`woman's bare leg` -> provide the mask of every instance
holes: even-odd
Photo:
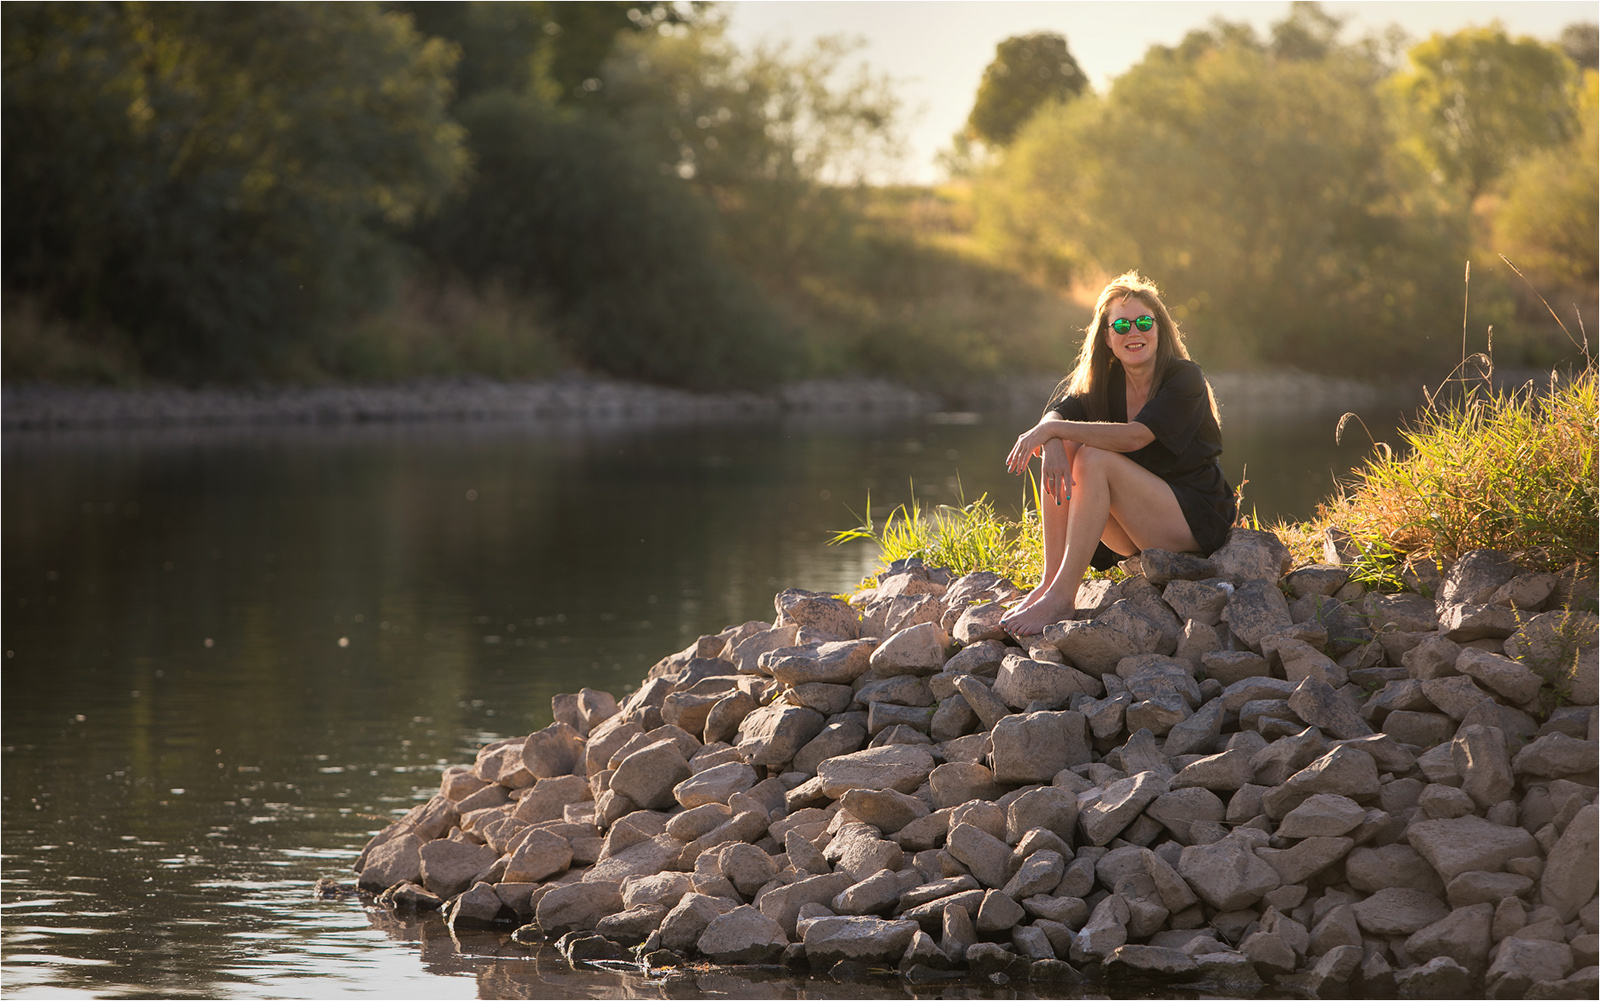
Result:
[[[1068,517],[1072,501],[1065,491],[1059,502],[1041,491],[1041,531],[1043,546],[1043,570],[1039,586],[1032,590],[1026,598],[1007,612],[1001,622],[1007,622],[1027,608],[1036,600],[1042,596],[1058,571],[1065,553]],[[1074,454],[1079,446],[1075,443],[1069,444],[1058,439],[1047,444],[1045,448],[1066,448],[1069,456]]]
[[[1065,547],[1058,568],[1047,584],[1019,614],[1012,614],[1004,624],[1016,636],[1041,633],[1045,626],[1072,617],[1077,592],[1101,537],[1113,535],[1113,523],[1136,549],[1159,548],[1188,553],[1199,549],[1169,484],[1122,454],[1085,446],[1077,451],[1073,465],[1073,499],[1066,515]]]

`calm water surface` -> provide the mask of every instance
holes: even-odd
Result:
[[[470,760],[481,743],[546,726],[551,695],[588,685],[624,694],[657,659],[727,625],[773,617],[772,594],[785,587],[847,591],[877,562],[870,545],[824,546],[830,532],[856,524],[870,490],[875,514],[912,497],[935,504],[986,493],[1014,513],[1023,494],[1000,460],[1027,417],[938,416],[895,420],[769,420],[737,426],[456,425],[7,434],[3,451],[3,754],[0,954],[6,996],[387,997],[906,997],[901,986],[710,973],[657,982],[628,973],[573,972],[556,956],[530,953],[490,934],[453,940],[438,921],[402,923],[352,902],[314,900],[310,887],[323,874],[343,877],[366,838],[435,789],[443,766]],[[1248,464],[1247,502],[1264,518],[1306,514],[1363,451],[1333,444],[1334,413],[1297,419],[1231,416],[1224,469],[1235,484]],[[930,988],[930,996],[1034,996],[1012,988]]]

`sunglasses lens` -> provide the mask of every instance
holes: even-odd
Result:
[[[1131,326],[1130,321],[1125,318],[1119,318],[1111,322],[1111,327],[1118,335],[1126,334],[1129,330]]]
[[[1141,331],[1149,331],[1153,326],[1155,321],[1152,316],[1146,315],[1138,318],[1134,322],[1136,327]]]

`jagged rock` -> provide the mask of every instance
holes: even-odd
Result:
[[[1425,962],[1439,956],[1446,956],[1468,970],[1479,971],[1487,965],[1491,944],[1491,924],[1495,909],[1494,905],[1486,902],[1455,909],[1442,918],[1412,934],[1405,944],[1406,953],[1417,961]]]
[[[602,917],[624,910],[618,883],[595,881],[560,885],[546,893],[539,900],[536,911],[537,922],[547,935],[576,930],[592,930]]]
[[[1537,940],[1511,936],[1499,943],[1493,955],[1493,960],[1485,976],[1486,995],[1495,998],[1517,998],[1525,996],[1533,984],[1543,981],[1559,981],[1574,970],[1574,962],[1571,949],[1563,942]]]
[[[664,917],[660,926],[660,947],[678,952],[685,952],[696,946],[701,936],[714,918],[730,912],[740,905],[735,900],[696,893],[691,893],[684,896]]]
[[[867,749],[824,760],[818,766],[818,777],[822,782],[824,792],[831,798],[837,798],[851,789],[893,789],[910,794],[926,780],[934,768],[934,756],[922,745],[896,744]]]
[[[737,746],[750,765],[780,766],[793,760],[801,748],[820,733],[827,720],[814,710],[780,704],[773,704],[753,711],[742,721],[739,732],[740,738]]]
[[[687,761],[675,740],[663,739],[632,752],[624,759],[611,777],[610,789],[628,798],[645,809],[665,809],[675,804],[673,793],[674,786],[691,777]]]
[[[444,839],[427,842],[420,847],[420,882],[427,889],[442,898],[453,897],[467,890],[472,884],[476,875],[495,862],[497,853],[486,846]]]
[[[1409,967],[1395,973],[1396,992],[1399,997],[1405,999],[1456,999],[1470,996],[1473,980],[1469,971],[1448,957],[1439,956],[1420,966]]]
[[[1065,706],[1076,693],[1096,696],[1103,690],[1100,683],[1082,672],[1068,666],[1011,655],[1005,658],[998,672],[992,693],[1013,709],[1022,710],[1037,701],[1051,707]]]
[[[1291,558],[1288,550],[1273,532],[1236,527],[1230,531],[1228,542],[1209,557],[1221,575],[1245,581],[1262,580],[1270,582],[1276,587],[1276,582],[1291,566]]]
[[[772,961],[781,954],[788,941],[779,925],[752,906],[743,905],[711,919],[697,941],[697,949],[711,961],[723,963],[759,963]]]
[[[413,833],[406,832],[369,850],[358,880],[359,885],[369,889],[382,890],[403,883],[421,883],[421,851],[424,840]]]
[[[1240,748],[1208,756],[1191,762],[1177,773],[1169,782],[1169,788],[1174,790],[1191,787],[1228,791],[1237,789],[1251,781],[1255,771],[1250,752]],[[1212,700],[1214,705],[1221,700]]]
[[[1159,796],[1168,790],[1166,780],[1154,772],[1146,771],[1120,780],[1109,786],[1096,801],[1080,809],[1079,823],[1087,840],[1094,845],[1105,845],[1120,833]]]
[[[856,639],[860,634],[860,616],[848,603],[823,592],[810,592],[797,589],[786,589],[775,596],[774,603],[777,614],[776,626],[795,625],[843,639]]]
[[[1447,883],[1461,873],[1476,870],[1499,871],[1509,859],[1539,854],[1537,844],[1529,833],[1519,828],[1504,827],[1475,816],[1464,816],[1460,818],[1414,822],[1407,830],[1407,840],[1432,866],[1442,879]]]
[[[967,866],[971,873],[984,887],[1001,888],[1007,884],[1009,876],[1010,849],[1002,840],[970,823],[961,822],[952,825],[945,845],[950,854]]]
[[[1058,771],[1088,761],[1090,756],[1086,733],[1087,725],[1082,713],[1040,711],[1005,717],[992,728],[994,777],[999,783],[1033,783],[1050,781]]]
[[[865,962],[894,962],[904,955],[919,927],[914,920],[893,920],[864,916],[818,917],[808,923],[804,932],[804,942],[807,959],[815,966],[825,967],[833,963],[846,960]]]
[[[869,658],[870,667],[874,673],[883,676],[914,674],[925,675],[936,673],[944,667],[952,638],[935,622],[925,622],[897,632],[873,650]]]
[[[1446,917],[1450,909],[1438,898],[1418,890],[1404,887],[1384,887],[1371,896],[1352,905],[1358,923],[1365,933],[1383,936],[1410,935]]]
[[[1520,777],[1551,778],[1594,771],[1600,754],[1600,744],[1592,740],[1579,740],[1557,731],[1540,737],[1518,751],[1512,762],[1514,772]]]
[[[1281,879],[1271,865],[1259,858],[1248,844],[1231,835],[1223,840],[1207,845],[1188,846],[1183,849],[1177,869],[1184,879],[1207,904],[1220,911],[1238,910],[1252,905],[1281,884]]]
[[[755,770],[741,761],[731,761],[694,774],[678,783],[672,789],[672,795],[686,810],[712,802],[726,804],[733,794],[750,789],[757,781]]]
[[[1457,770],[1463,778],[1462,791],[1467,794],[1478,808],[1486,809],[1510,797],[1514,786],[1514,777],[1504,735],[1499,729],[1480,726],[1462,726],[1457,732],[1452,745],[1452,755]]]
[[[1371,729],[1356,710],[1325,682],[1308,676],[1300,682],[1288,699],[1289,708],[1304,722],[1336,738],[1347,739],[1372,734]]]
[[[1222,620],[1227,623],[1232,635],[1259,653],[1263,639],[1294,625],[1282,592],[1277,589],[1275,582],[1262,579],[1251,579],[1242,584],[1235,590],[1222,614]]]
[[[1044,633],[1044,641],[1057,647],[1073,666],[1095,678],[1113,672],[1121,659],[1142,652],[1136,640],[1102,619],[1072,620],[1047,626]]]
[[[1591,802],[1578,810],[1548,855],[1540,883],[1540,892],[1543,902],[1556,910],[1562,921],[1569,922],[1577,915],[1580,908],[1594,898],[1595,887],[1600,877],[1597,861],[1600,857],[1600,844],[1597,840],[1597,806]]]

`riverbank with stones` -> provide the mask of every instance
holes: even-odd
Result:
[[[262,388],[73,388],[11,383],[0,394],[0,427],[7,431],[487,421],[511,422],[640,420],[653,422],[720,421],[795,415],[916,415],[953,409],[999,411],[1038,416],[1058,380],[1050,376],[981,381],[942,397],[883,379],[855,378],[793,382],[765,392],[700,393],[573,374],[559,379],[520,383],[476,379],[423,381],[391,385]],[[1211,379],[1224,408],[1265,408],[1274,413],[1301,413],[1357,409],[1396,399],[1396,391],[1333,378],[1294,372],[1251,374],[1220,373]]]
[[[903,562],[848,599],[790,589],[775,596],[776,621],[737,625],[666,658],[622,702],[593,689],[555,697],[551,727],[483,747],[474,761],[447,768],[437,794],[372,838],[356,863],[360,887],[400,914],[440,908],[452,930],[474,924],[513,929],[512,942],[552,941],[573,965],[631,963],[646,971],[694,963],[771,964],[846,978],[889,967],[911,985],[1028,979],[1053,992],[1087,982],[1176,984],[1239,995],[1594,998],[1597,981],[1596,615],[1593,579],[1524,572],[1500,553],[1477,551],[1448,566],[1409,564],[1407,594],[1369,593],[1335,562],[1295,569],[1275,535],[1241,529],[1210,560],[1149,550],[1124,565],[1125,579],[1086,582],[1075,615],[1020,647],[997,628],[1001,611],[1022,592],[989,572],[962,576]]]

